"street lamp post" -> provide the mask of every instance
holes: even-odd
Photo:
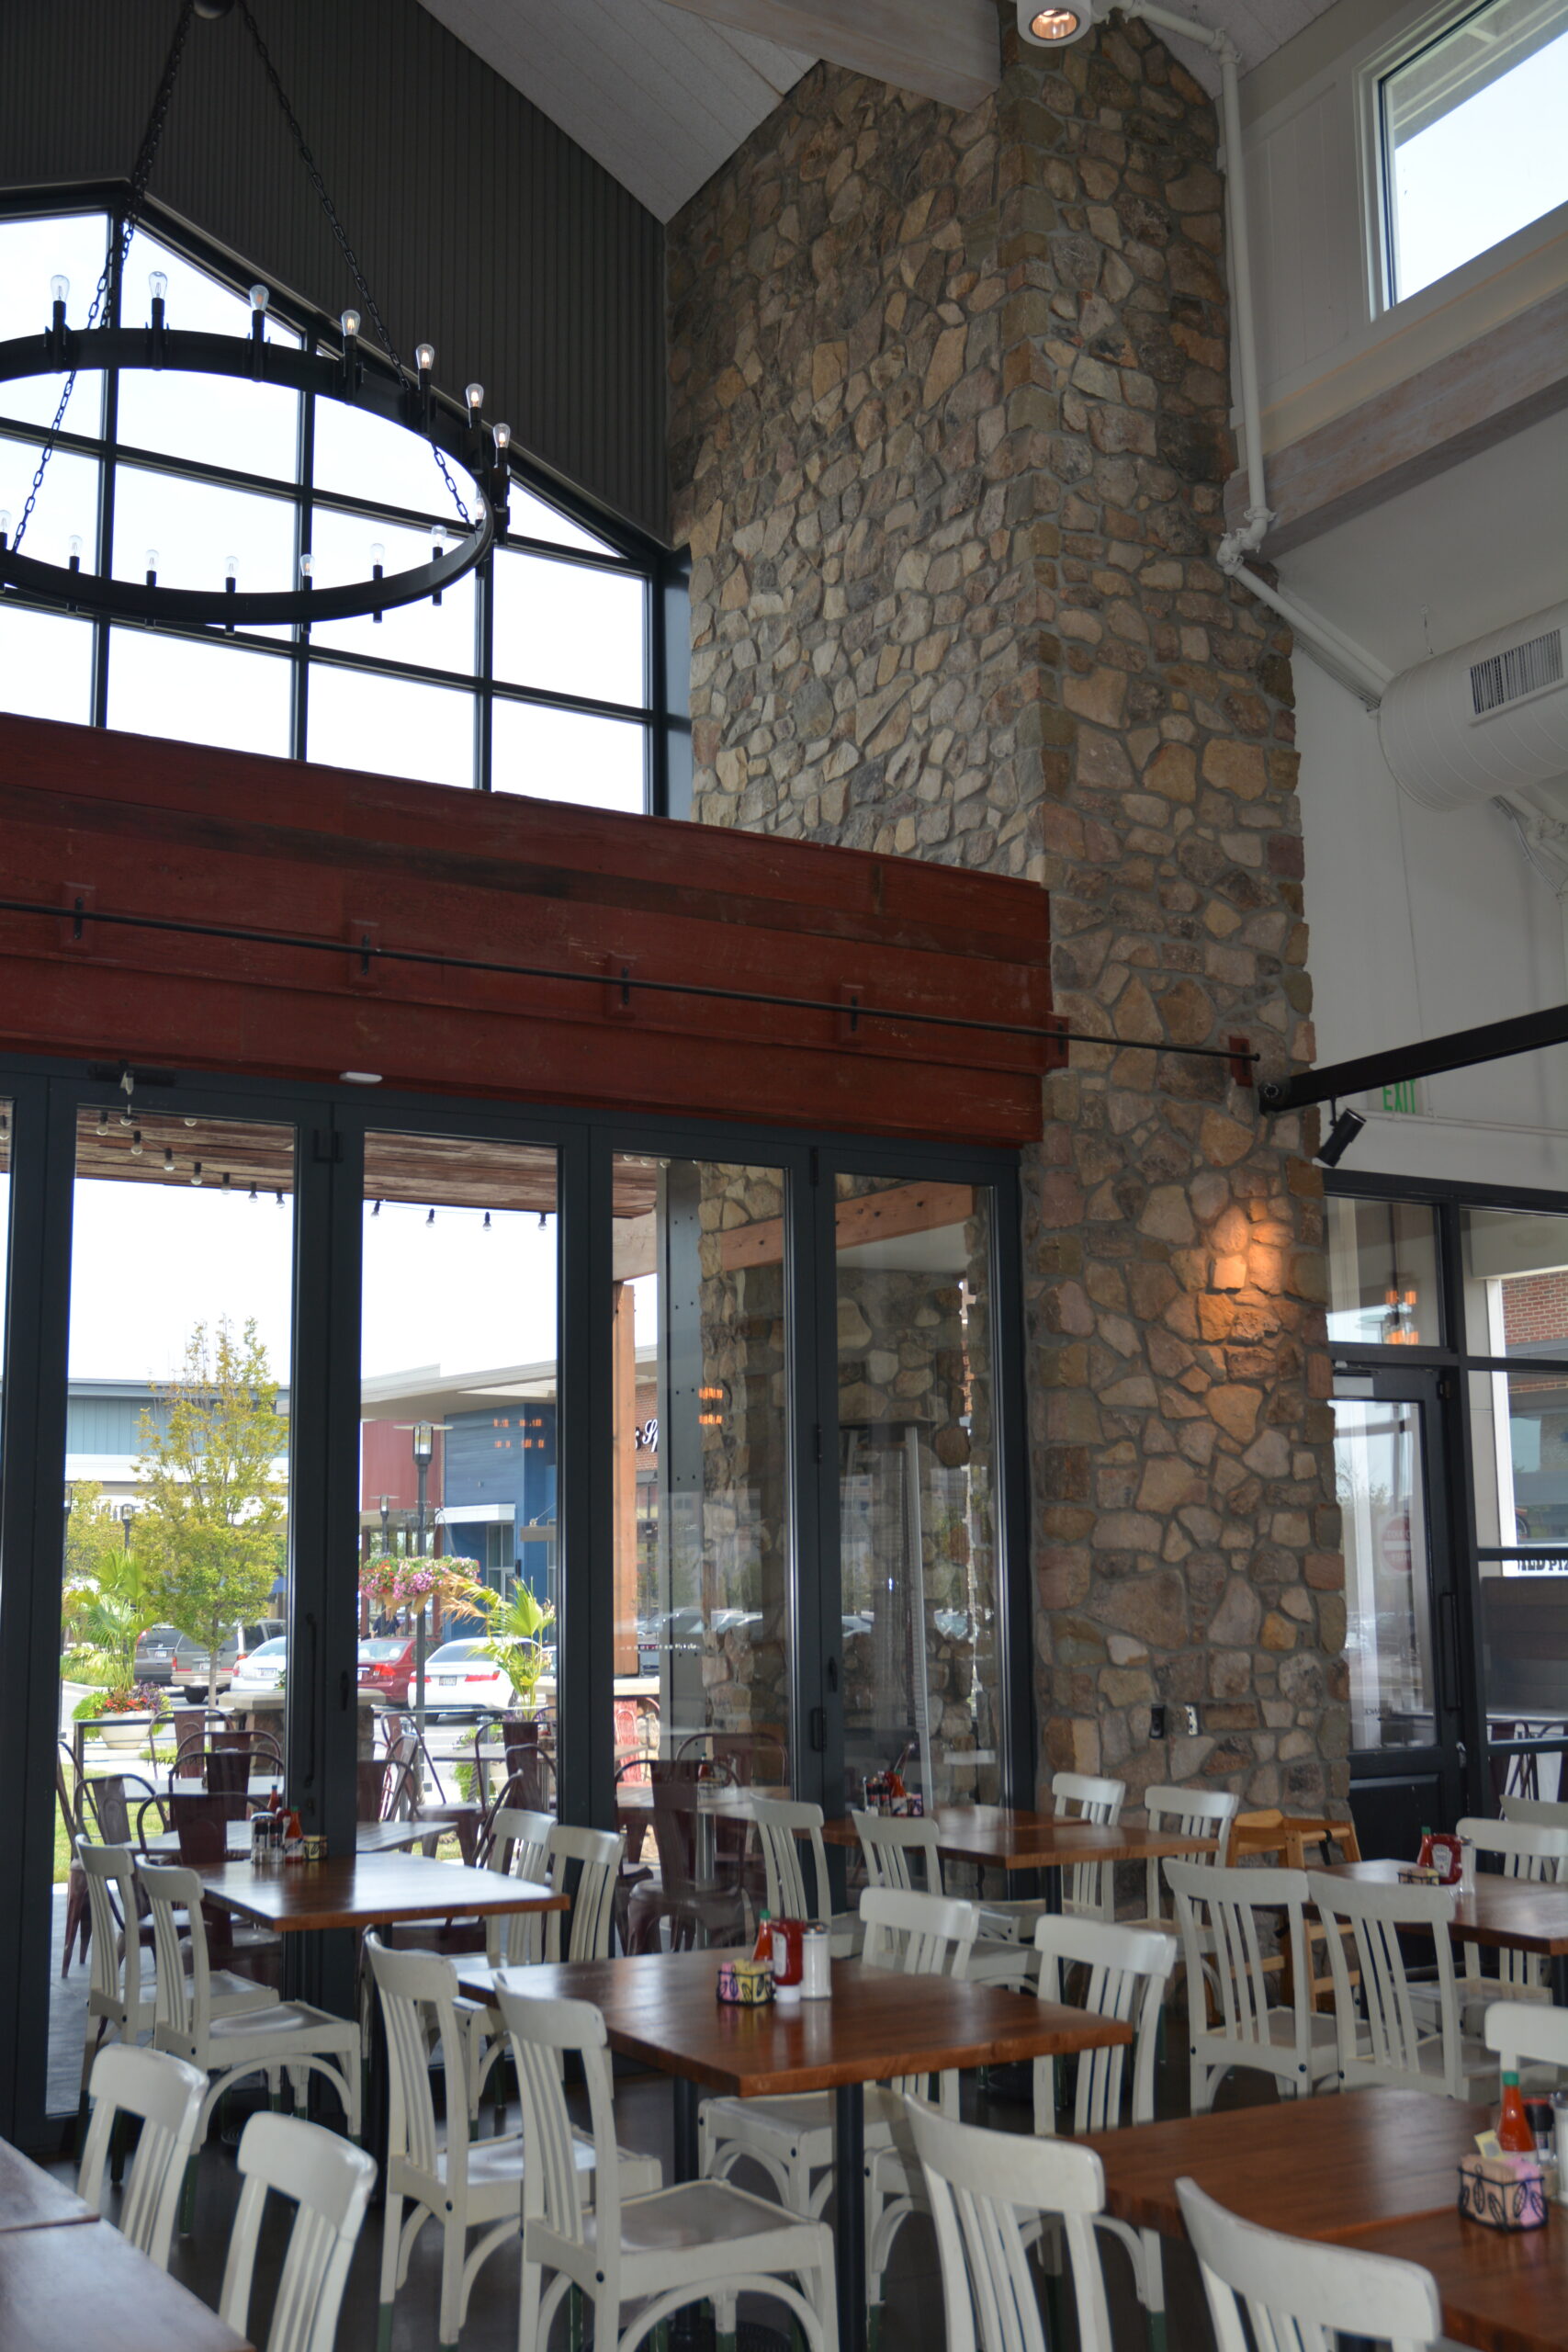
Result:
[[[122,1526],[124,1548],[127,1553],[130,1551],[132,1524],[135,1514],[135,1506],[128,1502],[121,1505],[119,1515]]]
[[[383,1493],[379,1498],[379,1512],[381,1523],[382,1544],[382,1554],[385,1557],[389,1552],[389,1517],[390,1497]]]
[[[422,1561],[425,1555],[427,1480],[434,1450],[434,1427],[427,1420],[415,1423],[412,1430],[412,1453],[417,1477],[417,1555]],[[423,1741],[425,1719],[425,1681],[427,1645],[426,1602],[422,1600],[415,1618],[415,1719],[419,1736]]]

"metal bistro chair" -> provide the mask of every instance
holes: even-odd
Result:
[[[1440,2302],[1432,2277],[1415,2264],[1338,2245],[1302,2241],[1247,2222],[1220,2206],[1188,2177],[1176,2184],[1188,2234],[1197,2254],[1219,2352],[1251,2352],[1254,2346],[1314,2352],[1334,2345],[1341,2335],[1386,2343],[1392,2352],[1419,2352],[1440,2342]]]
[[[246,2123],[236,2156],[243,2187],[231,2236],[219,2305],[219,2317],[242,2338],[251,2340],[249,2312],[257,2246],[266,2201],[275,2193],[295,2203],[296,2211],[276,2294],[265,2352],[333,2352],[348,2272],[378,2170],[368,2154],[304,2120],[258,2113]]]

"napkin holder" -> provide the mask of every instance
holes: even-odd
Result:
[[[1491,2157],[1467,2154],[1460,2161],[1459,2211],[1461,2216],[1495,2230],[1514,2234],[1543,2227],[1547,2221],[1548,2183],[1542,2164],[1523,2155]]]

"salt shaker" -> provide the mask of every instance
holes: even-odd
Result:
[[[1461,1841],[1461,1865],[1458,1883],[1461,1896],[1470,1896],[1475,1894],[1475,1843],[1473,1839],[1466,1838]]]
[[[1557,2194],[1559,2202],[1568,2206],[1568,2090],[1559,2090],[1553,2093],[1551,2098],[1554,2146],[1558,2180]]]
[[[825,1999],[832,1997],[829,1955],[829,1931],[822,1922],[808,1922],[805,1927],[802,1939],[803,1973],[801,1995],[805,1999]],[[1560,2122],[1558,2127],[1561,2133],[1564,2126]]]

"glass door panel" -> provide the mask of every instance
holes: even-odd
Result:
[[[628,1930],[634,1949],[657,1949],[666,1938],[726,1944],[743,1933],[747,1831],[739,1789],[792,1787],[790,1637],[791,1501],[784,1172],[772,1168],[620,1154],[614,1162],[615,1736],[618,1817],[628,1837],[628,1860],[651,1874],[632,1894]]]
[[[474,1806],[510,1780],[515,1803],[542,1811],[556,1807],[556,1615],[558,1605],[558,1161],[554,1148],[501,1139],[370,1131],[365,1144],[361,1407],[358,1804],[361,1819],[373,1819],[410,1804],[453,1805],[453,1852],[468,1838]]]
[[[288,1589],[295,1137],[292,1125],[151,1112],[129,1102],[123,1108],[80,1110],[75,1124],[65,1483],[62,1532],[60,1754],[48,2103],[51,2114],[76,2109],[82,2059],[85,1887],[73,1874],[67,1823],[101,1841],[159,1840],[170,1857],[213,1860],[245,1843],[247,1809],[258,1786],[282,1780]],[[281,1962],[277,1939],[243,1933],[223,1939],[222,1964],[275,1984]]]
[[[998,1801],[1000,1791],[994,1387],[990,1327],[990,1193],[979,1187],[840,1174],[835,1186],[846,1798],[860,1805],[868,1776],[893,1770],[927,1804]]]

